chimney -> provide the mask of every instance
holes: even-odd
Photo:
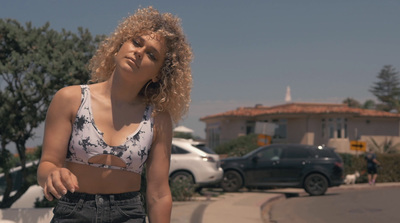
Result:
[[[291,102],[291,95],[290,86],[287,86],[285,100],[286,104],[287,103]]]

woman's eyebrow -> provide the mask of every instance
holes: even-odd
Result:
[[[137,38],[143,43],[147,43],[147,46],[149,49],[150,50],[154,53],[158,55],[157,56],[161,55],[161,53],[151,44],[148,43],[150,42],[146,39],[140,36],[140,37]]]
[[[158,55],[160,55],[160,53],[157,49],[150,45],[149,47],[148,45],[149,50]]]

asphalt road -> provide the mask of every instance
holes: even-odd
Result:
[[[314,196],[302,195],[297,197],[293,197],[278,201],[272,204],[270,211],[270,222],[277,223],[339,223],[375,223],[379,222],[392,223],[396,223],[400,222],[400,215],[399,211],[400,201],[400,188],[396,187],[382,188],[370,186],[370,188],[353,190],[335,190],[323,196]]]

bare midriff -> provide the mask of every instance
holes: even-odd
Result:
[[[95,167],[87,165],[74,163],[70,162],[66,162],[66,168],[70,170],[78,179],[79,188],[78,192],[82,192],[92,194],[113,194],[129,192],[136,191],[140,191],[141,179],[141,175],[137,173],[127,171]]]

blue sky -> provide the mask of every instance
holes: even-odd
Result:
[[[112,1],[98,0],[58,0],[14,1],[0,0],[0,18],[14,18],[22,23],[30,21],[36,26],[41,26],[49,20],[52,29],[76,31],[78,26],[86,28],[93,34],[110,34],[122,18],[134,13],[139,6],[145,7],[151,5],[162,12],[169,12],[179,16],[194,52],[194,60],[192,64],[193,86],[191,107],[188,115],[181,124],[195,130],[195,134],[204,137],[205,124],[199,121],[200,117],[222,112],[242,106],[253,106],[258,103],[268,106],[285,103],[285,96],[287,85],[291,88],[292,102],[318,102],[341,103],[347,96],[363,102],[368,99],[376,100],[369,90],[381,68],[388,63],[400,71],[400,0],[342,0],[332,1],[310,0],[271,0],[249,1],[225,0],[135,1],[116,0]],[[42,132],[38,130],[38,137],[35,142],[41,141]]]

